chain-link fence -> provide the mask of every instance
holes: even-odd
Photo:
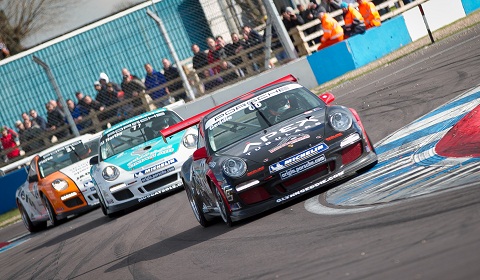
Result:
[[[284,42],[280,42],[278,34],[281,30],[264,31],[268,17],[265,6],[273,2],[266,0],[165,0],[145,3],[36,47],[24,53],[0,62],[1,92],[3,102],[0,106],[2,113],[0,121],[4,124],[0,167],[35,154],[57,142],[74,137],[77,129],[80,134],[97,132],[138,114],[176,102],[188,102],[228,85],[232,84],[289,61]],[[288,31],[300,56],[311,53],[322,33],[317,18],[311,22]],[[57,93],[44,69],[33,61],[34,57],[44,61],[49,68],[58,87]],[[279,5],[295,6],[297,2],[279,0],[274,10],[281,11]],[[69,124],[66,114],[71,114],[74,124]],[[305,33],[313,25],[315,32]],[[309,6],[308,0],[297,3]],[[154,19],[152,15],[158,17],[161,22]]]

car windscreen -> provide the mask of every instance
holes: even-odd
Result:
[[[268,127],[272,126],[310,110],[317,108],[325,108],[325,103],[312,93],[301,85],[295,84],[288,84],[271,90],[257,94],[242,102],[230,106],[226,106],[224,110],[210,117],[204,121],[205,125],[206,136],[210,147],[213,151],[217,151],[258,132]]]
[[[38,168],[41,179],[61,169],[71,165],[82,160],[90,157],[96,154],[98,150],[96,148],[95,150],[91,149],[87,146],[80,140],[74,142],[64,146],[58,148],[40,157],[38,161]]]
[[[102,136],[100,143],[100,154],[101,160],[104,160],[136,146],[159,137],[162,137],[160,131],[183,120],[175,113],[171,111],[163,111],[150,115],[146,116],[135,121],[126,124],[113,130]]]

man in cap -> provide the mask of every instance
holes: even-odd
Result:
[[[345,3],[347,2],[342,2],[341,4],[341,8],[343,12],[344,22],[344,33],[347,38],[351,36],[353,36],[357,34],[362,34],[365,32],[366,28],[363,16],[350,4]]]

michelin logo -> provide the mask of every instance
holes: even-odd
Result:
[[[175,158],[165,161],[160,163],[154,166],[148,168],[144,170],[138,172],[134,174],[134,178],[137,178],[143,176],[147,174],[158,170],[168,165],[169,165],[173,164],[177,162],[177,159]]]
[[[286,159],[273,164],[269,166],[269,169],[270,173],[274,173],[284,169],[287,167],[297,163],[305,159],[306,159],[323,152],[327,150],[328,146],[324,143],[321,143],[313,147],[302,152],[292,156]]]

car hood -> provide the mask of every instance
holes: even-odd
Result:
[[[219,156],[240,157],[258,163],[264,163],[273,162],[290,156],[309,148],[324,142],[325,125],[326,119],[324,109],[318,109],[309,111],[252,135],[232,145],[228,146],[217,153]]]
[[[181,132],[166,138],[167,142],[166,144],[162,138],[157,138],[146,142],[140,145],[136,146],[121,153],[105,160],[105,162],[115,165],[125,170],[135,170],[151,164],[156,161],[163,159],[177,152],[180,147],[180,143],[185,132]]]
[[[90,158],[88,158],[71,165],[61,169],[59,171],[69,178],[74,181],[78,188],[83,192],[84,190],[92,185],[92,182],[90,174]]]

